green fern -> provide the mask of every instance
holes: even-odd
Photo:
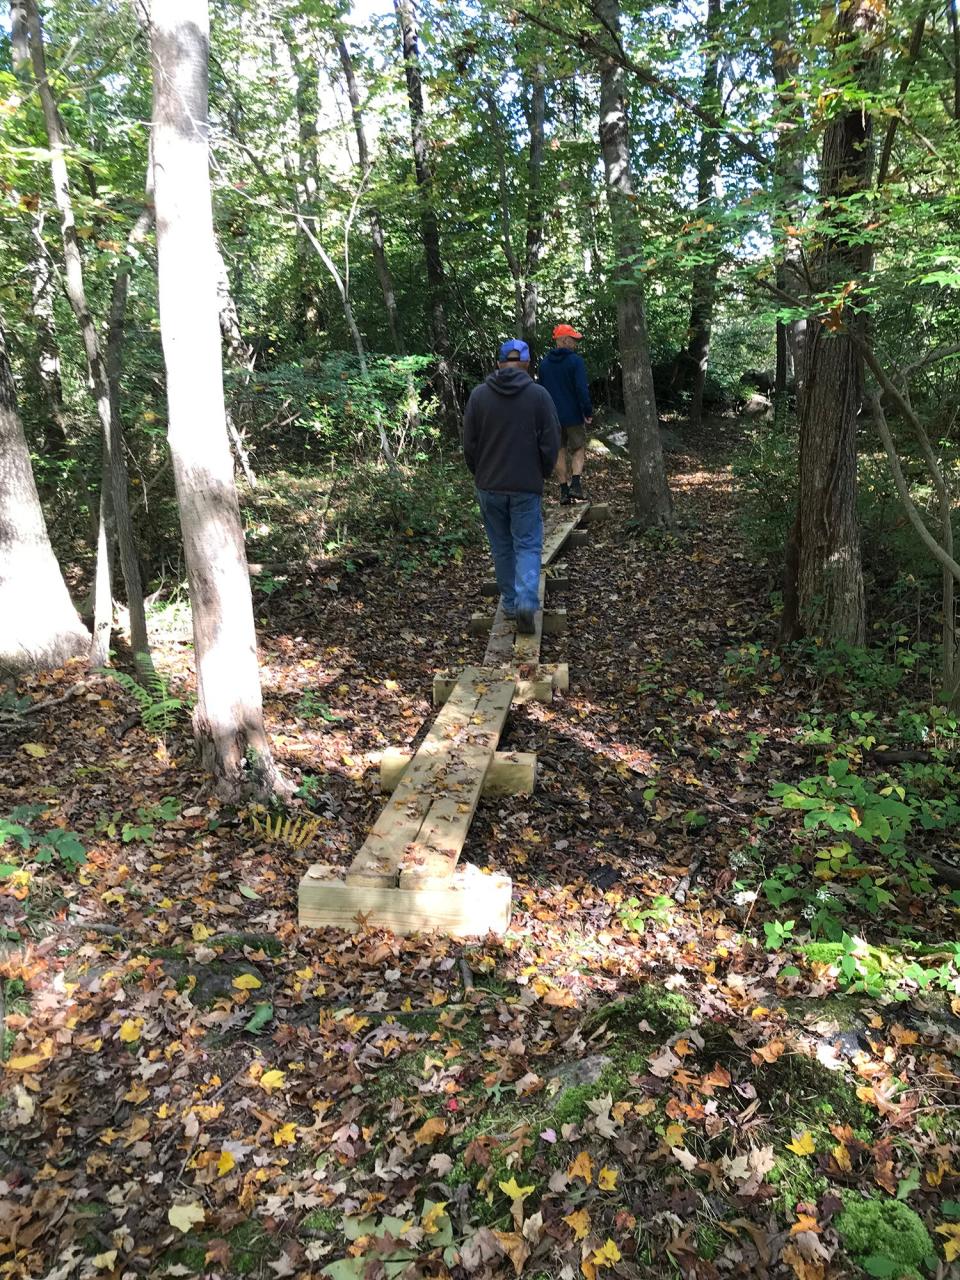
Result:
[[[135,663],[140,676],[139,681],[128,673],[112,669],[103,669],[103,673],[116,681],[137,703],[142,725],[149,733],[164,736],[172,730],[187,704],[183,699],[171,696],[167,682],[155,669],[148,654],[136,653]]]

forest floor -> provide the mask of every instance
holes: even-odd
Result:
[[[264,838],[249,814],[228,813],[206,796],[182,732],[161,740],[136,721],[134,702],[116,682],[75,669],[25,683],[6,705],[0,760],[5,1090],[0,1122],[0,1277],[289,1276],[571,1277],[949,1275],[960,1246],[956,894],[918,874],[877,867],[866,836],[821,838],[770,787],[811,777],[861,777],[900,695],[878,696],[869,741],[845,720],[850,699],[838,676],[775,657],[767,569],[753,564],[736,531],[732,477],[713,440],[671,456],[677,529],[639,537],[627,527],[628,477],[621,463],[590,462],[589,489],[613,514],[572,554],[568,635],[544,642],[544,661],[570,661],[570,694],[512,711],[503,745],[538,754],[536,793],[481,804],[463,858],[514,877],[514,914],[507,937],[469,943],[297,929],[297,883],[310,861],[348,863],[379,809],[376,754],[426,733],[434,671],[479,660],[484,642],[465,634],[486,570],[483,556],[401,577],[383,561],[297,567],[258,600],[266,706],[276,753],[320,823],[307,849]],[[157,657],[174,686],[188,677],[189,645],[170,632]],[[861,826],[880,790],[820,806]],[[817,914],[834,912],[847,930],[835,941],[804,942]],[[844,859],[868,870],[847,879]]]

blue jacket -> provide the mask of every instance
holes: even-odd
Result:
[[[585,419],[593,416],[593,409],[588,386],[585,362],[578,353],[562,348],[554,348],[549,351],[540,363],[538,374],[539,382],[550,394],[556,407],[560,423],[563,427],[580,425]]]

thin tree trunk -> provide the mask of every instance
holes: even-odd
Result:
[[[543,167],[546,109],[546,68],[539,62],[535,65],[530,86],[530,106],[526,113],[529,136],[527,171],[527,202],[521,333],[532,353],[536,353],[539,294],[537,276],[542,252],[544,216]]]
[[[394,350],[401,356],[406,354],[406,350],[393,279],[386,256],[385,239],[381,215],[377,206],[372,204],[367,207],[371,230],[371,242],[375,269],[383,297],[388,327]],[[347,87],[358,151],[358,167],[363,178],[372,168],[363,118],[361,98],[349,49],[343,37],[337,36],[337,48]]]
[[[371,246],[375,270],[383,298],[388,328],[394,350],[402,358],[407,354],[403,328],[397,301],[392,273],[387,259],[382,217],[377,206],[370,203],[368,210],[371,234]],[[358,150],[358,168],[363,182],[372,166],[363,118],[361,98],[349,49],[343,37],[339,36],[336,43],[347,87]],[[416,430],[420,423],[419,403],[412,374],[408,371],[406,377],[407,401],[407,421],[409,429]]]
[[[773,178],[776,214],[788,228],[794,222],[803,193],[804,165],[804,121],[802,104],[797,96],[795,83],[799,68],[799,57],[796,45],[793,0],[771,0],[770,25],[773,75],[781,117],[775,147]],[[791,381],[797,391],[802,380],[803,350],[807,326],[806,317],[798,317],[785,322],[778,320],[776,326],[776,366],[774,390],[774,410],[777,421],[782,422],[786,414],[788,393]],[[776,284],[786,293],[803,293],[803,287],[798,238],[784,229],[784,247],[776,262]]]
[[[52,550],[32,470],[28,446],[17,407],[14,382],[7,355],[3,331],[0,326],[0,671],[13,673],[56,668],[68,660],[90,652],[90,634],[82,625]]]
[[[503,122],[500,110],[493,92],[488,92],[485,97],[497,158],[498,190],[501,220],[501,244],[513,283],[514,301],[514,320],[515,332],[518,337],[524,337],[525,291],[522,266],[513,243],[511,204],[506,158]]]
[[[253,370],[255,354],[250,344],[244,339],[240,325],[237,307],[232,294],[226,263],[219,245],[215,243],[217,278],[218,317],[221,335],[229,353],[242,370],[243,386],[247,385]],[[242,434],[235,424],[229,405],[225,400],[225,417],[228,434],[241,469],[251,488],[257,488],[257,477],[253,470]]]
[[[208,150],[208,74],[209,18],[206,0],[159,0],[150,13],[154,100],[153,117],[160,319],[167,378],[169,437],[192,604],[198,699],[193,723],[201,758],[222,795],[238,801],[251,793],[265,798],[286,790],[274,763],[264,724],[251,592],[232,462],[226,433]]]
[[[66,271],[65,288],[80,330],[98,414],[109,459],[109,469],[103,480],[109,484],[129,609],[132,648],[150,659],[138,558],[129,511],[127,470],[122,433],[112,406],[109,379],[96,328],[88,305],[84,281],[82,257],[77,234],[66,157],[66,134],[47,75],[41,22],[35,0],[24,0],[33,70],[41,101],[48,139],[53,190],[60,217]],[[94,630],[99,635],[104,629],[104,617],[100,615]]]
[[[634,269],[641,250],[634,214],[628,127],[624,89],[624,71],[614,57],[604,57],[600,65],[600,137],[616,259],[614,272],[626,426],[631,467],[634,517],[642,527],[667,525],[672,519],[672,503],[666,475],[653,386],[643,291]],[[619,40],[620,20],[618,0],[595,0],[595,11],[611,36]]]
[[[416,21],[411,0],[393,0],[399,25],[409,108],[415,176],[420,198],[420,221],[426,271],[434,349],[438,359],[438,376],[442,418],[448,435],[455,438],[460,434],[461,420],[451,361],[452,350],[449,338],[445,307],[446,282],[440,246],[439,229],[435,210],[433,175],[428,153]]]
[[[34,229],[35,255],[30,265],[32,280],[32,311],[36,330],[37,378],[45,411],[40,446],[45,456],[63,461],[69,452],[59,353],[54,331],[54,271],[43,245],[39,220]],[[26,11],[23,0],[11,0],[11,60],[14,73],[24,88],[31,88],[31,63]]]
[[[800,410],[798,623],[804,635],[861,645],[865,635],[865,607],[857,507],[857,417],[862,397],[862,361],[855,339],[863,333],[863,319],[842,299],[807,338]],[[862,243],[862,206],[848,203],[849,197],[870,187],[872,123],[869,113],[857,106],[832,119],[825,130],[821,162],[820,201],[831,226],[811,267],[817,293],[830,295],[848,281],[860,278],[870,263],[870,248]],[[856,38],[869,38],[879,18],[871,0],[853,0],[838,7],[837,28],[841,46]],[[870,55],[865,50],[854,71],[859,84],[866,84]]]
[[[720,247],[717,232],[712,225],[716,177],[719,165],[719,137],[716,130],[702,123],[700,137],[697,171],[697,215],[706,226],[702,241],[709,258],[693,268],[691,286],[691,306],[685,363],[691,395],[689,413],[690,426],[699,427],[702,419],[703,396],[709,356]],[[702,108],[711,115],[721,117],[719,45],[717,35],[721,14],[721,0],[708,0],[706,28],[707,51],[700,99]]]

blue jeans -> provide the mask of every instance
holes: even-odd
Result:
[[[539,607],[539,584],[543,538],[541,496],[533,492],[513,493],[488,491],[477,488],[477,495],[494,561],[496,579],[502,598],[504,610],[512,615],[518,610],[536,612]]]

